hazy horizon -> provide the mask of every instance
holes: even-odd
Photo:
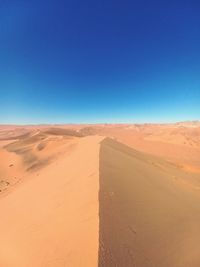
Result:
[[[131,121],[109,122],[102,122],[104,121],[96,122],[65,122],[55,123],[51,122],[49,123],[43,122],[39,123],[35,122],[31,123],[0,123],[0,126],[34,126],[51,125],[49,126],[58,125],[98,125],[115,125],[119,124],[123,125],[130,124],[142,124],[140,125],[147,124],[169,124],[188,123],[199,123],[200,121],[199,119],[192,119],[194,120],[189,120],[171,121],[141,121],[139,122],[135,121]]]

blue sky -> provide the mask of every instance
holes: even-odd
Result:
[[[160,1],[150,0],[127,1],[109,0],[105,1],[79,0],[62,1],[58,0],[41,1],[35,0],[3,0],[0,4],[0,123],[73,123],[126,122],[159,122],[200,119],[200,1]]]

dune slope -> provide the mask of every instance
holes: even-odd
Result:
[[[99,137],[86,137],[79,139],[73,149],[68,150],[57,160],[36,172],[28,172],[25,181],[8,194],[2,197],[0,203],[0,266],[5,267],[79,267],[84,266],[93,267],[98,265],[98,242],[99,224],[98,217],[99,165]]]
[[[90,128],[86,128],[81,136],[76,132],[51,128],[48,132],[46,128],[41,131],[35,129],[19,138],[2,140],[0,144],[0,215],[0,267],[129,267],[200,267],[200,252],[200,173],[185,171],[176,164],[159,157],[135,150],[115,140],[94,135]],[[89,133],[93,136],[84,137],[85,133]]]
[[[199,199],[197,188],[190,183],[185,183],[191,178],[191,174],[188,174],[161,159],[157,159],[139,152],[117,142],[107,138],[101,143],[100,158],[100,182],[99,205],[99,228],[100,234],[99,263],[98,267],[139,267],[196,267],[200,266],[200,212]]]

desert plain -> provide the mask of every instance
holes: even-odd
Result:
[[[183,122],[164,124],[124,124],[70,125],[0,125],[0,267],[183,267],[200,267],[200,121]]]

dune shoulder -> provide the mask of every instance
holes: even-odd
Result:
[[[47,267],[82,266],[97,266],[98,258],[98,242],[99,224],[98,217],[99,165],[99,143],[102,137],[85,137],[77,141],[77,146],[70,153],[70,157],[67,152],[56,161],[40,170],[39,175],[35,172],[31,172],[28,180],[13,190],[13,192],[1,198],[0,205],[1,220],[0,221],[1,236],[0,249],[0,265],[6,267],[12,267],[17,266],[22,267],[43,266]]]

